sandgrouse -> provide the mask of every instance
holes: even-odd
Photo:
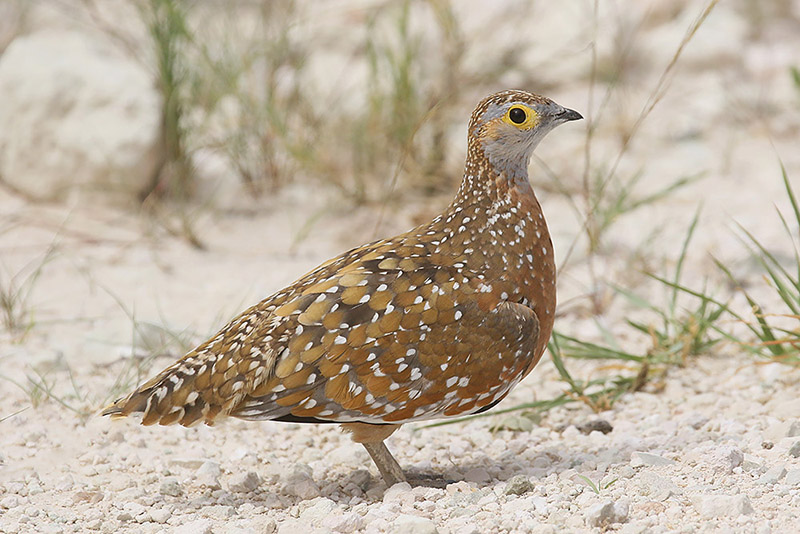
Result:
[[[477,106],[469,123],[467,156],[463,180],[454,201],[435,219],[400,235],[354,248],[326,262],[287,287],[243,312],[215,335],[130,394],[107,407],[102,414],[120,417],[143,411],[142,424],[211,424],[227,415],[243,419],[311,423],[340,423],[370,454],[388,486],[406,480],[403,471],[382,442],[404,423],[484,412],[497,404],[540,360],[552,330],[556,303],[554,254],[544,216],[528,180],[527,166],[535,146],[557,125],[582,118],[580,114],[530,92],[511,90],[490,95]]]

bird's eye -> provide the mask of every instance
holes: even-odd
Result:
[[[514,107],[509,110],[509,118],[513,123],[518,124],[523,124],[527,119],[527,114],[524,109],[518,107]]]

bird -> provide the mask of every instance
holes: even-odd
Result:
[[[128,395],[101,411],[115,418],[141,413],[142,425],[211,425],[227,417],[301,423],[337,423],[368,451],[388,488],[408,479],[384,441],[404,423],[483,413],[498,404],[540,361],[552,331],[556,304],[556,273],[554,251],[544,216],[529,180],[528,167],[532,153],[544,136],[559,124],[584,118],[580,114],[540,95],[520,90],[505,90],[484,98],[473,111],[468,126],[467,154],[463,178],[454,200],[436,218],[404,233],[356,247],[328,261],[241,313],[214,335]]]

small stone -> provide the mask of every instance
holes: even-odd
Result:
[[[202,463],[195,471],[195,475],[199,477],[202,476],[206,476],[219,477],[221,474],[221,469],[219,463],[210,460]]]
[[[787,436],[787,435],[792,424],[787,421],[778,421],[769,425],[762,434],[762,441],[767,441],[776,442]]]
[[[183,490],[180,484],[177,479],[173,477],[170,477],[163,480],[160,486],[159,491],[161,494],[171,496],[177,497],[183,495]]]
[[[346,479],[347,483],[351,483],[353,484],[363,491],[365,491],[369,488],[372,478],[372,477],[368,470],[363,469],[359,469],[350,473]]]
[[[795,437],[800,436],[800,420],[794,420],[790,425],[788,431],[787,429],[786,437]]]
[[[666,506],[660,502],[651,501],[647,501],[637,506],[636,505],[636,510],[646,515],[656,515],[665,511],[666,510]]]
[[[735,518],[744,515],[753,513],[754,510],[747,496],[743,495],[702,495],[693,499],[693,504],[703,518],[710,519],[714,518],[727,517]]]
[[[309,473],[300,468],[296,468],[288,477],[283,487],[284,491],[289,494],[307,500],[320,496],[320,490]]]
[[[311,506],[305,510],[299,515],[299,519],[306,524],[316,526],[320,523],[327,517],[335,512],[339,512],[337,515],[341,514],[336,505],[332,500],[325,498],[320,498]]]
[[[401,502],[405,500],[410,496],[412,504],[415,496],[411,493],[412,489],[409,483],[405,482],[394,484],[394,485],[386,489],[383,496],[383,502],[393,502],[397,501]]]
[[[105,498],[105,493],[98,491],[89,492],[85,491],[79,491],[73,494],[72,499],[73,503],[78,503],[87,502],[91,504],[95,504],[101,501]]]
[[[795,458],[796,458],[800,457],[800,441],[799,441],[797,442],[796,442],[790,447],[788,451],[789,455]]]
[[[172,458],[169,462],[170,466],[182,467],[183,468],[197,470],[204,462],[204,460],[200,458]]]
[[[406,514],[401,514],[393,520],[388,532],[394,534],[438,534],[438,531],[433,521],[429,519],[417,516]]]
[[[144,506],[137,502],[131,501],[124,504],[124,510],[130,514],[135,518],[143,516],[146,510]]]
[[[358,514],[353,512],[348,512],[341,515],[328,516],[323,522],[321,526],[325,527],[331,531],[346,534],[348,534],[364,528],[366,526],[364,518]]]
[[[160,509],[153,509],[148,511],[149,516],[153,522],[162,524],[166,522],[171,515],[171,511],[165,508]]]
[[[613,429],[612,425],[608,421],[601,419],[596,419],[588,422],[576,425],[576,428],[582,433],[587,435],[594,431],[598,431],[604,434],[610,433]]]
[[[588,525],[596,527],[606,527],[615,523],[622,523],[628,520],[629,507],[628,503],[623,501],[617,502],[606,500],[605,502],[595,505],[588,509],[586,516],[586,521]]]
[[[219,480],[219,476],[221,475],[221,470],[218,463],[211,461],[205,461],[195,472],[195,479],[198,485],[214,489],[220,489],[221,487]]]
[[[257,473],[253,472],[249,472],[245,473],[238,473],[231,478],[228,484],[228,489],[232,492],[243,493],[252,492],[260,485],[261,481]]]
[[[491,476],[485,468],[481,467],[476,467],[466,472],[464,476],[464,480],[468,482],[483,483],[491,480]]]
[[[695,430],[698,430],[704,426],[709,420],[709,418],[701,413],[697,412],[694,412],[685,419],[685,423]]]
[[[636,471],[629,465],[622,465],[619,469],[618,473],[620,478],[626,479],[627,478],[631,478],[636,475]]]
[[[74,480],[71,475],[67,474],[59,480],[56,484],[56,489],[60,491],[67,491],[71,489],[74,485]]]
[[[765,472],[757,481],[758,483],[765,484],[774,484],[778,482],[782,477],[786,475],[786,469],[783,464],[779,464],[772,467]]]
[[[770,450],[774,447],[774,443],[770,441],[763,441],[761,444],[762,448],[767,449],[765,450]]]
[[[19,498],[15,495],[8,495],[0,500],[0,508],[7,509],[11,509],[16,507],[19,503]]]
[[[309,528],[308,529],[308,525],[304,525],[299,519],[288,518],[281,521],[277,528],[277,534],[297,534],[303,532],[307,532],[311,531],[316,533],[316,531]]]
[[[669,478],[663,477],[649,471],[645,471],[640,475],[639,479],[643,485],[644,493],[650,495],[653,500],[659,502],[664,502],[672,496],[681,494],[682,492]]]
[[[792,487],[796,486],[800,486],[800,469],[794,469],[788,471],[784,481],[788,486]]]
[[[174,534],[212,534],[212,521],[205,519],[200,519],[185,523],[171,531]]]
[[[763,469],[760,458],[754,455],[749,454],[745,454],[743,459],[742,466],[743,470],[748,471],[763,471]]]
[[[663,466],[676,464],[673,460],[651,453],[636,451],[631,454],[631,459],[630,464],[632,467],[653,466]]]
[[[710,462],[718,472],[729,473],[737,467],[741,466],[744,460],[744,454],[742,450],[737,447],[729,445],[723,445],[714,449],[710,455]]]
[[[119,514],[118,514],[116,518],[118,520],[122,522],[126,522],[131,521],[133,520],[133,516],[129,513],[127,512],[123,512]]]
[[[37,495],[43,493],[43,489],[40,483],[36,478],[27,483],[28,495]]]
[[[522,495],[533,490],[534,486],[526,475],[516,475],[508,481],[505,490],[505,495]]]

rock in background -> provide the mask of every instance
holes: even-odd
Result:
[[[94,190],[120,194],[126,198],[134,197],[150,185],[159,162],[160,97],[147,70],[133,59],[116,50],[109,41],[73,31],[51,30],[18,37],[12,41],[0,58],[0,176],[4,182],[24,195],[41,200],[63,200],[67,195]]]

